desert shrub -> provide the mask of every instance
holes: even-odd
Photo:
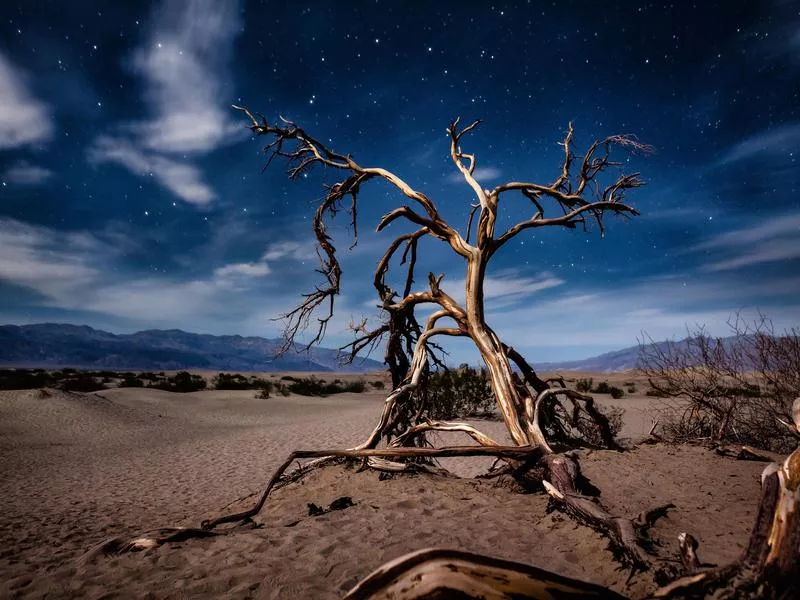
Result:
[[[361,393],[366,389],[366,385],[363,380],[359,380],[348,382],[343,382],[338,379],[331,383],[326,382],[325,380],[310,377],[300,379],[292,378],[290,383],[287,387],[290,392],[300,395],[313,396],[327,396],[333,394],[348,392],[355,393]]]
[[[624,391],[620,388],[611,385],[606,381],[601,381],[595,388],[587,390],[593,393],[597,393],[610,394],[612,398],[619,399],[624,395]],[[589,383],[591,383],[592,379],[588,379]]]
[[[374,389],[381,390],[385,389],[385,384],[383,381],[379,380],[375,380],[370,383],[370,384]]]
[[[50,374],[43,370],[39,369],[34,370],[24,369],[4,369],[0,371],[0,389],[10,390],[19,389],[32,389],[44,387],[52,385],[54,381]]]
[[[205,389],[207,385],[205,379],[201,376],[190,373],[186,371],[179,371],[176,375],[155,381],[147,386],[154,388],[172,392],[187,393]]]
[[[326,385],[324,381],[316,379],[312,377],[299,379],[293,378],[286,379],[282,377],[282,380],[290,381],[287,387],[290,392],[300,395],[311,396],[322,396],[327,395],[325,389]]]
[[[144,381],[132,373],[125,373],[122,379],[119,384],[119,387],[144,387]]]
[[[632,394],[636,392],[636,388],[635,384],[629,384],[627,388],[627,392],[630,394]]]
[[[591,392],[598,393],[604,393],[608,394],[611,393],[611,387],[607,381],[601,381],[595,388],[590,390]]]
[[[285,376],[281,376],[280,379],[280,380],[284,381],[288,381],[295,382],[299,381],[298,378],[291,376],[287,376],[289,375]]]
[[[269,399],[271,396],[270,392],[270,388],[266,387],[262,387],[256,394],[255,397],[258,399]]]
[[[366,383],[362,380],[356,380],[344,384],[344,391],[352,393],[363,393],[366,388]]]
[[[255,388],[254,384],[241,374],[232,374],[219,372],[219,373],[211,379],[211,384],[214,389],[221,390],[245,390]]]
[[[261,389],[267,386],[274,385],[270,381],[256,376],[251,376],[249,379],[249,383],[252,389]]]
[[[729,339],[714,338],[706,334],[702,326],[690,332],[684,341],[658,344],[640,342],[640,370],[647,376],[653,390],[663,397],[660,409],[661,435],[676,440],[700,438],[750,445],[778,452],[791,451],[797,444],[796,433],[784,424],[792,422],[791,409],[794,399],[800,395],[800,330],[794,328],[777,334],[770,321],[763,316],[751,324],[743,321],[738,315],[728,321],[733,334]]]
[[[591,390],[593,383],[593,378],[579,378],[576,383],[576,390],[583,393],[587,393]]]
[[[74,376],[63,379],[59,384],[60,388],[66,391],[89,392],[107,389],[107,386],[100,382],[90,373],[81,372],[74,375]]]
[[[578,417],[577,428],[583,438],[592,445],[604,446],[604,442],[597,426],[583,411]],[[615,407],[596,407],[596,409],[608,419],[609,427],[613,437],[616,438],[621,430],[624,422],[624,409]]]
[[[429,374],[423,384],[421,392],[421,397],[426,409],[425,414],[432,419],[451,419],[458,418],[494,416],[496,402],[485,369],[477,370],[464,364],[456,369],[441,370]]]

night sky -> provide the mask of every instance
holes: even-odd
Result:
[[[268,1],[49,2],[9,0],[0,9],[0,323],[72,322],[124,333],[150,328],[176,328],[203,333],[278,336],[282,325],[272,321],[318,281],[309,223],[316,204],[339,174],[319,169],[292,183],[278,160],[263,173],[262,141],[254,139],[231,103],[242,103],[274,120],[281,114],[363,165],[386,167],[432,198],[449,222],[464,232],[472,194],[450,160],[446,126],[455,116],[484,122],[462,145],[477,156],[477,177],[485,188],[516,179],[549,184],[559,175],[564,131],[572,120],[579,152],[599,137],[626,132],[657,148],[652,157],[619,157],[626,172],[639,171],[648,184],[627,197],[642,215],[629,220],[609,217],[606,234],[549,228],[520,236],[494,257],[486,287],[489,322],[505,340],[537,361],[579,358],[635,344],[643,329],[655,339],[684,335],[688,326],[704,322],[714,334],[727,334],[726,320],[736,310],[751,318],[759,308],[781,328],[797,325],[800,312],[800,5],[787,0],[651,3],[630,2]],[[331,228],[343,256],[344,288],[325,346],[346,343],[348,321],[377,314],[370,276],[386,244],[405,229],[401,223],[378,235],[372,233],[379,216],[405,201],[388,183],[372,182],[360,193],[360,242],[350,254],[348,220],[342,213]],[[442,286],[456,296],[463,283],[463,261],[435,239],[422,245],[418,281],[429,271],[447,274]],[[531,217],[523,198],[503,200],[501,225]],[[454,347],[452,362],[473,359],[463,343]]]

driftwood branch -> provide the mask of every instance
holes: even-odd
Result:
[[[624,597],[600,586],[562,576],[528,565],[461,551],[445,549],[425,549],[402,556],[379,567],[346,594],[342,600],[420,600],[424,598],[495,599],[540,599],[577,598],[612,600],[624,600]]]
[[[265,489],[257,503],[251,509],[202,522],[201,527],[205,530],[210,530],[224,523],[238,522],[251,518],[260,512],[275,485],[284,473],[296,460],[304,458],[326,458],[331,457],[352,458],[399,458],[422,457],[438,458],[464,456],[491,456],[522,459],[529,458],[541,452],[538,448],[532,447],[508,446],[458,446],[439,448],[416,448],[396,447],[376,449],[372,448],[357,450],[297,450],[291,453],[269,480]]]

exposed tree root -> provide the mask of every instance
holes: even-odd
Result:
[[[441,448],[397,448],[350,450],[299,450],[292,452],[284,462],[275,472],[270,479],[259,501],[249,510],[220,517],[216,519],[204,521],[201,526],[205,530],[210,530],[224,523],[236,522],[251,518],[260,512],[269,495],[283,474],[296,459],[307,458],[339,457],[348,458],[369,458],[430,457],[434,458],[464,456],[494,456],[508,458],[523,459],[538,455],[542,452],[536,447],[504,446],[489,447],[477,446],[457,446]],[[414,463],[404,463],[404,470],[410,470],[415,468]]]
[[[723,456],[732,457],[741,460],[746,460],[766,462],[773,462],[778,461],[782,458],[775,453],[754,448],[750,446],[745,446],[732,447],[720,445],[714,448],[715,452]]]
[[[624,563],[640,571],[650,570],[654,565],[654,559],[643,549],[650,544],[646,534],[657,518],[664,516],[671,505],[661,506],[641,514],[636,521],[614,516],[607,511],[597,499],[582,494],[578,487],[580,479],[580,469],[576,460],[566,455],[555,455],[551,454],[543,458],[549,472],[550,481],[544,480],[543,484],[550,497],[570,515],[609,538],[615,550],[619,552]],[[664,577],[663,567],[656,567],[656,577]]]

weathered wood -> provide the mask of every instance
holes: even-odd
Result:
[[[522,459],[530,458],[541,454],[541,450],[535,447],[525,446],[456,446],[440,448],[394,447],[376,449],[374,448],[351,450],[297,450],[291,453],[269,480],[264,491],[256,504],[248,510],[223,516],[216,519],[203,521],[201,525],[203,529],[209,530],[225,523],[242,521],[251,518],[260,512],[274,487],[284,473],[298,458],[321,458],[326,459],[330,457],[355,458],[364,458],[375,457],[379,458],[424,457],[437,458],[463,456],[491,456]]]
[[[581,471],[576,460],[570,456],[549,454],[541,460],[547,467],[551,480],[542,481],[546,491],[555,502],[580,521],[609,538],[615,548],[619,550],[625,563],[639,570],[650,570],[655,560],[645,552],[643,546],[645,541],[642,535],[651,524],[654,519],[666,513],[664,506],[654,510],[648,517],[642,517],[643,523],[638,529],[632,520],[614,516],[606,510],[597,499],[583,495],[577,487]]]
[[[558,600],[566,598],[576,598],[615,600],[625,600],[623,596],[597,585],[562,576],[528,565],[461,551],[444,549],[425,549],[408,554],[387,563],[371,573],[344,596],[342,600],[416,600],[440,598],[495,600]]]

